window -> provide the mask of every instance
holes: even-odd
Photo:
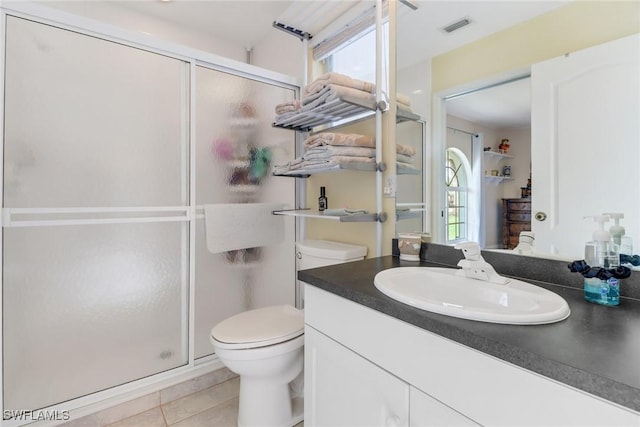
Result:
[[[453,148],[447,148],[446,153],[445,178],[446,190],[446,216],[445,220],[446,234],[446,243],[453,243],[467,239],[467,235],[468,189],[468,170],[466,157],[460,150]]]
[[[376,78],[376,70],[375,45],[376,41],[375,28],[371,28],[370,30],[350,43],[345,45],[325,59],[327,70],[347,75],[353,78],[371,82],[375,82]],[[383,65],[382,78],[383,86],[382,90],[387,94],[388,54],[388,34],[389,26],[387,22],[382,25],[383,33]]]

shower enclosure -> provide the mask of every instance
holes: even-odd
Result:
[[[294,207],[294,181],[269,177],[271,163],[283,163],[295,157],[295,139],[293,133],[271,127],[274,105],[295,98],[297,88],[287,81],[241,70],[151,47],[22,16],[18,13],[3,13],[5,74],[3,123],[2,316],[3,410],[35,410],[52,407],[90,395],[99,401],[101,390],[135,387],[136,381],[190,370],[201,361],[215,360],[208,337],[210,328],[222,319],[246,309],[279,303],[295,303],[294,223],[285,217],[286,243],[244,251],[235,262],[228,262],[232,254],[210,254],[204,243],[203,203],[279,202]]]

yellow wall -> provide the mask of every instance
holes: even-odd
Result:
[[[376,212],[376,198],[375,173],[363,171],[342,171],[334,173],[314,174],[306,180],[307,206],[313,210],[317,210],[320,187],[325,185],[329,209],[347,208],[352,209],[364,209],[371,213]],[[368,249],[367,258],[376,257],[377,247],[376,241],[377,231],[377,222],[349,223],[342,223],[334,220],[316,219],[306,219],[306,239],[314,239],[329,240],[366,246]],[[375,122],[373,118],[331,130],[337,132],[375,135]],[[391,254],[391,241],[394,235],[394,221],[387,220],[383,225],[382,242],[381,250],[383,255]],[[383,199],[383,212],[389,214],[394,212],[394,199]],[[383,157],[386,152],[383,147]]]
[[[592,1],[578,0],[553,11],[438,56],[432,59],[432,89],[433,93],[507,72],[524,68],[532,64],[578,50],[640,32],[640,1]]]

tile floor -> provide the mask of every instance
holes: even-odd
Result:
[[[237,420],[239,385],[239,377],[224,368],[204,376],[112,408],[65,423],[64,427],[205,427],[237,427]],[[302,427],[305,423],[301,422],[294,427]]]
[[[233,427],[237,426],[239,379],[237,377],[203,390],[161,405],[152,409],[114,423],[105,425],[109,427],[165,427],[169,426],[182,427],[212,427]]]

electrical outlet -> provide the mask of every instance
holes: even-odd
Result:
[[[384,180],[383,191],[383,195],[386,197],[395,197],[396,191],[396,177],[394,176],[389,176]]]

